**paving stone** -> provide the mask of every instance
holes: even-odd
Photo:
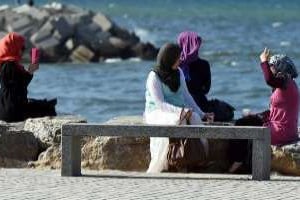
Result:
[[[72,178],[61,177],[59,171],[20,169],[0,169],[0,200],[13,199],[28,199],[32,200],[39,199],[118,199],[207,199],[270,199],[274,200],[281,199],[299,199],[300,185],[300,177],[295,177],[273,176],[271,181],[250,181],[247,176],[214,175],[208,174],[173,174],[169,173],[155,174],[136,173],[134,172],[129,173],[116,171],[107,171],[103,172],[95,171],[83,171],[88,175],[80,177],[70,177]],[[101,174],[106,176],[100,176]]]

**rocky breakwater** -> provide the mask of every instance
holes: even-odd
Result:
[[[72,5],[65,5],[58,3],[54,3],[39,7],[31,7],[27,5],[23,5],[19,7],[12,8],[4,5],[0,7],[0,38],[4,36],[7,32],[18,32],[27,38],[26,50],[29,51],[31,47],[35,46],[41,49],[41,62],[98,62],[108,58],[120,58],[124,59],[132,57],[138,57],[142,59],[154,59],[157,53],[157,49],[150,43],[143,43],[135,33],[129,31],[124,28],[119,26],[105,15],[99,12],[97,13],[90,10],[86,10]],[[25,59],[29,60],[29,53],[25,53]]]

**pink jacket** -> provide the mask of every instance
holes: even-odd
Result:
[[[297,131],[298,124],[299,102],[299,91],[296,82],[293,80],[289,80],[284,89],[283,86],[283,82],[279,79],[274,76],[270,70],[268,62],[261,63],[261,65],[264,75],[267,84],[271,86],[274,90],[270,98],[270,113],[268,121],[263,125],[270,127],[271,131],[271,145],[280,145],[287,144],[294,141],[298,139],[298,129]]]

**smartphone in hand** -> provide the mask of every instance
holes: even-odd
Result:
[[[31,51],[31,64],[38,64],[39,62],[40,52],[38,48],[32,48]]]

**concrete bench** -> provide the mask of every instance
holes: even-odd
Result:
[[[80,138],[83,136],[115,136],[138,137],[177,137],[198,138],[223,139],[248,139],[253,141],[252,166],[252,180],[270,180],[271,151],[270,144],[271,146],[270,132],[268,128],[258,127],[246,127],[224,126],[205,126],[201,125],[197,126],[170,126],[158,125],[160,126],[152,125],[117,125],[95,124],[85,124],[76,123],[72,124],[67,124],[62,126],[62,161],[61,176],[81,176],[81,155]]]

